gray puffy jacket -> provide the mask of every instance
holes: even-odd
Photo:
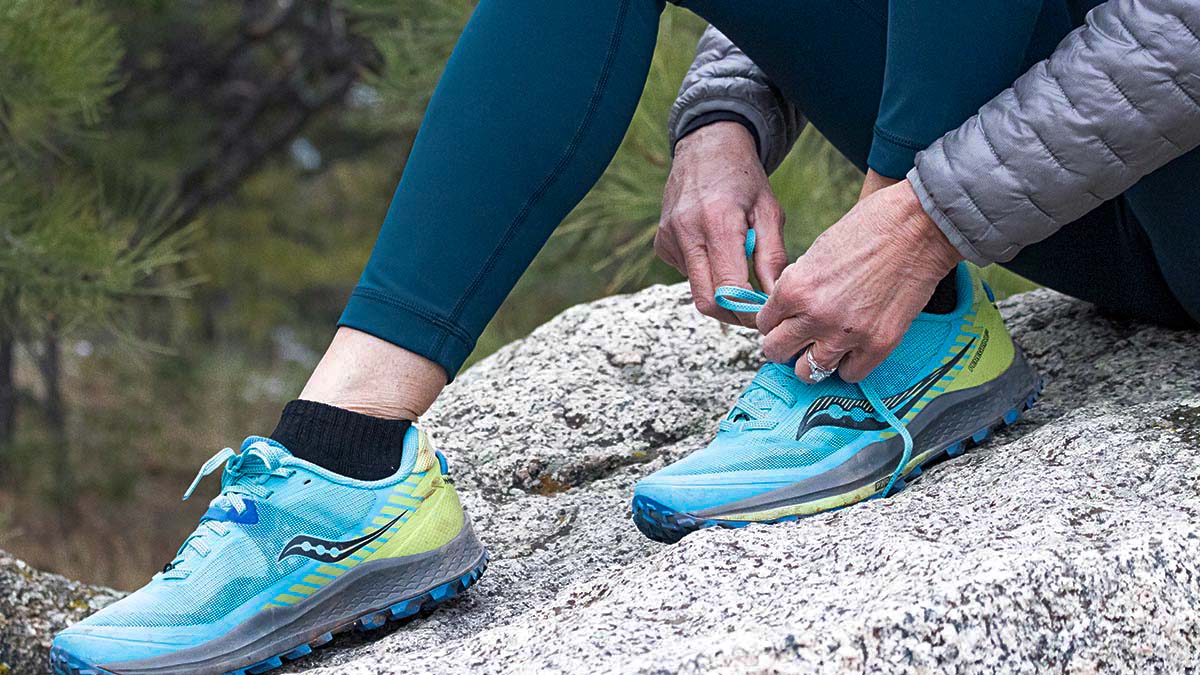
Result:
[[[1037,64],[967,121],[918,154],[908,177],[927,212],[966,258],[979,264],[1012,259],[1022,247],[1042,240],[1103,202],[1122,193],[1145,175],[1200,144],[1200,0],[1111,0],[1089,12],[1085,25],[1068,34],[1049,59]],[[770,84],[759,68],[711,26],[705,33],[670,117],[672,141],[702,114],[719,109],[741,114],[756,127],[764,166],[773,171],[803,128],[803,118]]]

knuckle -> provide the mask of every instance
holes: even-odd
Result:
[[[887,355],[899,341],[892,333],[878,333],[867,340],[867,351],[881,359]]]
[[[779,264],[786,264],[788,257],[786,250],[781,246],[779,247],[770,249],[767,253],[767,259],[771,262]]]
[[[824,327],[829,327],[836,323],[839,311],[838,307],[823,299],[809,299],[804,305],[806,312],[814,322]]]
[[[798,361],[794,369],[795,374],[803,381],[810,383],[812,383],[812,380],[807,363],[803,360]]]
[[[656,234],[653,243],[653,248],[656,254],[660,258],[665,258],[668,251],[668,236],[661,228]]]
[[[762,211],[767,221],[773,224],[780,224],[784,219],[784,212],[776,199],[773,196],[763,202]]]
[[[708,228],[715,229],[720,229],[729,227],[729,223],[733,220],[733,216],[736,210],[727,200],[718,198],[704,203],[702,207],[703,221]]]
[[[700,215],[697,209],[693,206],[686,204],[676,204],[666,216],[663,225],[667,230],[683,229],[701,220]]]
[[[722,270],[714,279],[717,286],[742,286],[746,284],[746,274],[737,274],[728,270]]]

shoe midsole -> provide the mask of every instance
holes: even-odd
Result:
[[[1003,374],[985,384],[963,390],[945,393],[932,400],[907,426],[914,439],[914,451],[907,470],[914,465],[1002,419],[1006,413],[1023,403],[1037,386],[1038,376],[1018,347],[1015,351],[1013,362]],[[883,489],[903,455],[903,440],[898,435],[886,440],[869,445],[834,469],[770,492],[693,513],[696,518],[710,519],[775,511],[785,507],[829,501],[814,510],[825,510],[863,499]]]
[[[459,534],[444,546],[426,553],[363,563],[344,573],[304,601],[292,606],[267,609],[246,620],[222,636],[197,646],[147,659],[97,665],[119,675],[215,675],[246,668],[312,641],[327,632],[332,632],[361,617],[422,594],[448,581],[462,577],[480,564],[485,552],[468,519]]]

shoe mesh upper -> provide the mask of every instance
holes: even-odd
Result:
[[[780,401],[771,408],[770,418],[789,421],[772,429],[723,432],[707,447],[662,470],[658,476],[688,476],[736,471],[766,471],[812,466],[860,437],[861,431],[834,427],[817,427],[807,432],[799,444],[795,438],[803,412],[817,398],[832,396],[861,399],[862,395],[857,386],[834,377],[813,386],[794,381],[797,403],[790,408]],[[957,327],[958,319],[918,320],[912,325],[905,338],[884,363],[869,376],[869,383],[886,396],[901,392],[939,365],[947,339]],[[751,392],[759,397],[771,395],[764,391]]]
[[[214,622],[309,561],[305,558],[294,556],[278,561],[279,553],[290,539],[299,534],[332,539],[341,537],[361,524],[374,504],[372,490],[336,484],[300,471],[276,490],[268,500],[257,502],[258,522],[254,524],[229,523],[231,530],[226,536],[205,535],[213,550],[201,557],[194,553],[185,565],[192,570],[183,578],[157,578],[137,592],[92,616],[86,622],[91,625],[151,628],[201,625]]]

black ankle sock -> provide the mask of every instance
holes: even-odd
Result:
[[[953,312],[957,305],[958,299],[956,280],[956,272],[952,271],[939,282],[932,296],[926,305],[923,311],[935,314],[948,314]]]
[[[269,437],[283,445],[295,456],[341,475],[360,480],[378,480],[393,475],[400,466],[404,437],[412,422],[408,420],[389,420],[349,411],[321,403],[303,400],[293,400],[285,406],[278,424]]]

